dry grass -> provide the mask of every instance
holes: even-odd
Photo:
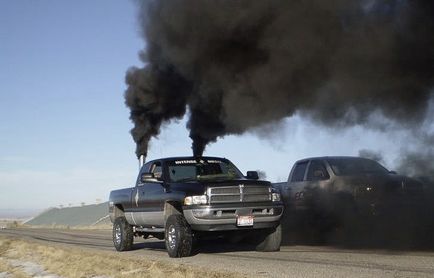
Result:
[[[60,225],[56,224],[50,225],[34,225],[22,224],[24,225],[19,225],[19,227],[29,228],[38,229],[51,229],[70,230],[68,229],[75,230],[111,230],[112,228],[112,224],[100,224],[88,226],[76,226]]]
[[[0,227],[14,228],[18,227],[22,225],[22,221],[20,220],[0,220]]]
[[[98,276],[121,277],[170,277],[174,278],[189,277],[200,277],[219,278],[240,277],[240,275],[195,268],[179,264],[175,262],[171,263],[156,261],[152,261],[122,256],[122,254],[108,254],[107,252],[83,250],[76,248],[68,248],[61,246],[54,246],[15,239],[0,237],[0,257],[24,260],[35,262],[43,266],[48,272],[65,277],[91,277]]]
[[[13,277],[20,278],[26,278],[31,277],[19,269],[15,267],[12,267],[5,259],[0,257],[0,273],[5,272],[6,272],[13,275]]]

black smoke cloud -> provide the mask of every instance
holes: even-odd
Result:
[[[359,150],[359,156],[365,158],[371,159],[378,162],[379,163],[384,163],[383,156],[381,153],[382,152],[376,152],[371,150],[365,149],[361,149],[363,150]]]
[[[434,149],[426,149],[424,153],[422,150],[407,152],[403,154],[398,167],[398,172],[404,173],[407,175],[426,180],[430,180],[434,183]]]
[[[145,67],[129,69],[126,77],[127,89],[125,95],[134,125],[132,134],[137,146],[137,155],[146,154],[149,140],[158,135],[161,124],[189,113],[188,127],[194,155],[202,155],[207,144],[229,134],[241,134],[253,128],[275,122],[298,113],[329,126],[349,126],[359,124],[369,124],[370,115],[375,112],[403,126],[414,126],[425,120],[434,82],[434,2],[402,0],[378,1],[333,0],[281,1],[239,0],[229,1],[175,0],[138,2],[142,35],[147,45],[140,55]]]
[[[413,128],[409,134],[409,138],[417,138],[413,144],[408,144],[408,146],[402,150],[397,162],[397,171],[421,179],[429,186],[432,193],[434,193],[434,98],[430,103],[426,120],[421,124]],[[434,194],[431,194],[432,196],[434,201]]]
[[[419,131],[412,134],[418,137],[418,144],[412,149],[406,149],[402,151],[398,159],[397,166],[397,172],[405,174],[417,178],[423,181],[427,186],[431,187],[430,190],[434,193],[434,134],[429,134],[425,131]],[[434,199],[434,194],[431,195]]]

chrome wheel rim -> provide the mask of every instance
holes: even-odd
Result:
[[[120,245],[121,241],[121,229],[120,225],[118,225],[115,227],[114,240],[116,245]]]
[[[168,238],[167,236],[168,245],[170,249],[174,249],[176,245],[176,239],[177,241],[176,235],[176,231],[174,226],[172,224],[168,229]]]

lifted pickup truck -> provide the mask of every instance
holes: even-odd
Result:
[[[140,170],[135,187],[111,191],[109,201],[109,210],[110,218],[113,223],[113,240],[116,250],[121,251],[131,250],[134,236],[147,238],[151,235],[160,239],[165,239],[166,248],[170,257],[182,257],[191,255],[194,243],[203,236],[225,236],[238,239],[242,238],[249,239],[255,244],[258,251],[276,251],[280,250],[281,236],[280,219],[284,209],[278,193],[274,192],[270,183],[265,181],[259,181],[257,172],[249,171],[246,178],[228,159],[214,157],[179,157],[154,160],[146,163]]]

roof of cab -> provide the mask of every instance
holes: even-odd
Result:
[[[191,156],[182,156],[178,157],[171,157],[155,159],[148,161],[145,163],[156,161],[167,161],[184,160],[190,160],[211,159],[227,160],[227,159],[222,157],[206,156],[197,157]]]
[[[320,157],[312,157],[301,159],[297,161],[296,162],[296,163],[303,162],[311,160],[319,160],[336,159],[361,159],[372,160],[372,159],[355,156],[324,156]]]

